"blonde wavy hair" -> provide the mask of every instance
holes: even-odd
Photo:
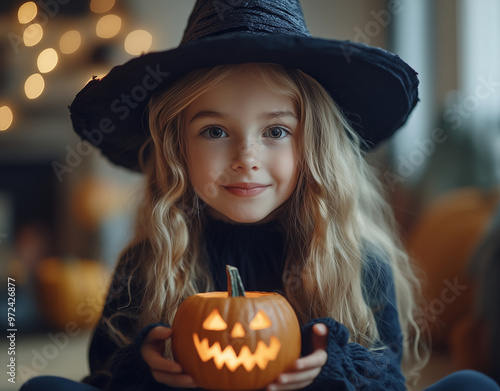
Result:
[[[372,306],[365,299],[362,270],[374,266],[366,255],[367,251],[383,263],[382,267],[392,271],[401,328],[405,337],[403,357],[424,366],[426,357],[419,348],[421,339],[416,319],[419,284],[398,236],[393,214],[375,170],[366,161],[359,137],[352,129],[333,100],[320,84],[302,71],[271,64],[260,64],[256,68],[271,90],[290,97],[296,106],[301,128],[298,145],[298,183],[295,191],[276,216],[286,233],[288,256],[283,275],[285,295],[294,308],[302,325],[313,318],[331,317],[345,325],[350,333],[350,340],[372,348],[379,339]],[[191,102],[246,65],[225,65],[191,72],[166,90],[154,96],[149,103],[149,124],[151,139],[144,146],[142,163],[147,183],[143,202],[138,214],[134,239],[124,251],[116,271],[128,274],[137,291],[129,292],[130,301],[139,300],[134,314],[140,327],[153,322],[164,321],[171,324],[177,308],[186,297],[199,292],[213,290],[213,283],[206,266],[201,234],[205,217],[198,198],[190,183],[187,168],[184,132],[184,112]],[[380,296],[384,292],[369,292]]]

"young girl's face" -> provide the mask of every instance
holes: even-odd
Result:
[[[271,91],[256,71],[257,65],[246,65],[225,79],[214,88],[203,94],[193,101],[187,109],[185,117],[187,135],[186,142],[190,181],[198,195],[208,206],[209,213],[218,218],[243,223],[253,223],[264,219],[287,200],[293,192],[297,183],[297,162],[296,145],[299,129],[298,114],[291,98]]]

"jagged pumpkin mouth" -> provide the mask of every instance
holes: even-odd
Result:
[[[278,355],[281,347],[281,343],[276,337],[272,336],[268,345],[262,341],[258,342],[255,351],[253,354],[248,346],[243,346],[237,355],[232,345],[228,345],[222,350],[221,346],[219,342],[215,342],[210,346],[208,338],[204,338],[201,342],[198,334],[194,333],[193,340],[198,354],[203,363],[213,359],[214,363],[219,370],[225,365],[230,371],[234,372],[238,367],[243,366],[249,372],[253,370],[256,365],[263,371],[270,361],[274,361]]]

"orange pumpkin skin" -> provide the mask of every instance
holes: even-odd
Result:
[[[300,327],[293,309],[284,297],[276,293],[254,292],[246,292],[246,297],[228,297],[228,292],[212,292],[189,296],[178,308],[172,327],[172,350],[175,360],[180,363],[184,371],[193,377],[198,386],[206,389],[219,390],[252,390],[264,388],[282,373],[290,368],[300,355],[301,345]],[[200,349],[208,347],[209,351],[202,353],[200,358]],[[216,319],[224,321],[217,324]],[[228,358],[234,359],[232,364]]]

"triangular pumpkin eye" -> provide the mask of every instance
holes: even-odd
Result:
[[[218,309],[215,308],[209,315],[205,320],[202,325],[204,329],[209,330],[224,330],[228,327],[226,323],[221,316],[218,310]]]
[[[260,309],[251,322],[249,326],[250,329],[255,330],[261,330],[269,327],[273,324],[272,323],[268,316],[261,310]]]

